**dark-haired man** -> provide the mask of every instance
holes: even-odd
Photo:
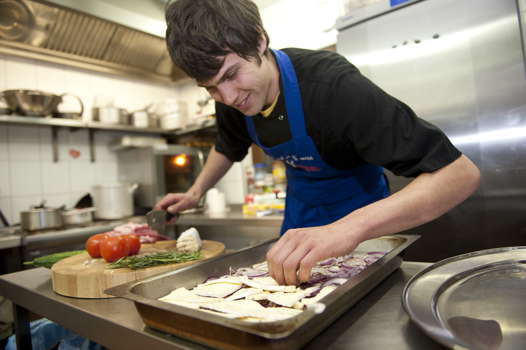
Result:
[[[169,7],[167,13],[167,44],[173,61],[210,93],[216,102],[218,137],[200,176],[186,193],[168,194],[155,206],[173,213],[195,206],[201,196],[221,178],[234,162],[243,159],[252,143],[256,143],[269,155],[287,164],[287,194],[285,216],[280,239],[267,254],[270,273],[280,283],[294,284],[308,280],[313,266],[322,259],[349,253],[362,241],[411,228],[433,220],[464,200],[477,188],[480,176],[477,167],[456,149],[439,129],[418,118],[408,106],[387,94],[363,76],[352,64],[336,53],[298,49],[270,50],[268,36],[262,25],[257,6],[249,0],[178,0]],[[389,195],[382,167],[388,168],[396,174],[415,178],[408,186],[393,195]]]

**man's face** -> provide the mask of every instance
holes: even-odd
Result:
[[[223,65],[216,76],[208,81],[199,83],[199,86],[205,87],[214,100],[234,108],[238,110],[245,115],[252,116],[257,114],[262,110],[265,105],[270,104],[275,96],[270,96],[270,87],[273,79],[270,67],[269,57],[262,56],[262,62],[260,66],[254,58],[246,60],[233,53],[226,55]]]

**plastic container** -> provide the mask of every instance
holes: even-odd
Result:
[[[272,163],[272,174],[273,180],[275,184],[282,184],[286,182],[286,169],[284,163],[280,161],[277,160]]]
[[[225,194],[221,192],[214,187],[207,192],[206,197],[206,203],[208,208],[208,212],[212,214],[220,214],[226,212],[226,205]]]
[[[254,166],[254,192],[257,193],[263,193],[265,185],[265,178],[267,174],[266,167],[267,166],[263,163],[256,163]]]

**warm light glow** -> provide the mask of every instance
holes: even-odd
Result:
[[[173,165],[180,167],[182,167],[186,165],[188,161],[187,156],[186,154],[181,154],[177,156],[172,158],[172,161]]]

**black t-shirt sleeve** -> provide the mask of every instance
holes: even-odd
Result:
[[[330,128],[336,139],[345,144],[350,144],[359,157],[365,162],[383,166],[397,175],[413,177],[425,172],[431,172],[439,169],[455,160],[461,155],[460,151],[453,146],[445,134],[438,128],[426,121],[417,117],[410,107],[386,93],[356,70],[351,65],[349,71],[340,74],[333,82],[329,99],[331,107],[328,117]]]
[[[215,103],[217,132],[215,147],[216,151],[224,154],[227,158],[233,162],[240,161],[245,157],[252,142],[248,133],[243,115],[239,112],[220,103]]]

